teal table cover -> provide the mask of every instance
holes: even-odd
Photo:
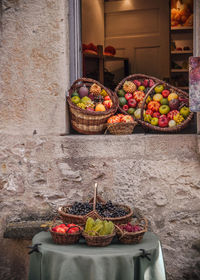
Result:
[[[33,252],[30,256],[29,280],[166,280],[164,264],[160,242],[156,235],[150,232],[145,233],[144,237],[141,243],[133,245],[125,245],[121,244],[115,239],[112,244],[106,247],[89,247],[82,238],[79,243],[74,245],[58,245],[54,244],[49,232],[41,232],[33,237],[33,245],[37,243],[42,243],[38,246],[39,252]],[[151,254],[151,260],[141,256],[141,252],[140,249],[145,249],[145,251]]]

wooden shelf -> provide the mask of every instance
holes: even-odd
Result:
[[[171,51],[171,54],[193,54],[193,51],[191,50],[185,50],[181,51]]]
[[[186,31],[187,30],[193,30],[193,26],[178,26],[176,27],[171,27],[171,31],[175,31],[178,30],[176,31],[182,30]]]
[[[180,71],[180,73],[184,72],[188,72],[190,70],[186,69],[171,69],[171,72],[175,73],[179,73]]]

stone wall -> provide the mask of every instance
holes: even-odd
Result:
[[[74,136],[56,137],[48,136],[40,137],[36,135],[31,137],[22,137],[0,136],[0,187],[1,191],[0,198],[1,236],[6,222],[14,218],[22,219],[29,216],[40,215],[54,211],[61,205],[77,200],[85,200],[93,195],[93,189],[94,181],[98,182],[100,194],[106,199],[111,199],[140,209],[150,222],[152,230],[159,236],[163,246],[167,272],[170,280],[199,279],[199,244],[200,238],[199,234],[200,218],[199,194],[200,186],[200,170],[199,157],[197,151],[197,139],[195,135],[162,135],[100,136]],[[0,279],[26,279],[28,260],[26,242],[3,239],[1,238],[1,244]],[[20,254],[19,258],[14,257]]]

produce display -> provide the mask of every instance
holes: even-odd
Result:
[[[141,108],[143,100],[145,96],[148,91],[155,83],[152,79],[134,79],[136,80],[128,81],[128,80],[124,82],[121,88],[117,92],[119,103],[120,108],[128,114],[133,116],[137,119],[139,118],[138,109]]]
[[[105,220],[103,221],[99,219],[94,220],[93,218],[89,217],[86,222],[85,228],[84,232],[89,235],[94,236],[100,236],[109,235],[113,233],[114,231],[115,226],[114,225],[111,221],[107,221]]]
[[[149,123],[154,126],[158,126],[162,128],[169,127],[173,127],[179,125],[186,120],[190,113],[188,99],[180,96],[175,92],[173,88],[171,89],[166,88],[165,85],[157,85],[154,89],[150,96],[146,99],[146,111],[144,108],[143,113],[144,121]]]
[[[89,87],[85,85],[81,86],[79,89],[74,91],[71,95],[71,102],[77,106],[78,107],[84,110],[99,112],[103,112],[109,110],[113,106],[113,102],[110,97],[108,93],[98,85],[94,83]]]
[[[66,233],[73,234],[79,232],[80,230],[79,226],[72,223],[73,224],[61,224],[54,227],[52,227],[52,231],[59,233],[66,234]]]
[[[117,123],[133,123],[134,121],[135,120],[131,117],[133,116],[121,114],[116,114],[118,115],[111,116],[107,121],[108,124]]]
[[[116,205],[114,205],[110,200],[105,203],[101,203],[97,202],[96,206],[96,210],[100,216],[110,218],[122,217],[127,215],[128,213],[126,210]],[[66,209],[64,208],[65,211],[69,214],[82,216],[87,214],[93,210],[93,205],[87,202],[75,202],[72,206]]]
[[[142,230],[142,228],[138,225],[133,225],[130,223],[129,223],[125,225],[119,225],[119,228],[124,231],[127,232],[137,232]]]

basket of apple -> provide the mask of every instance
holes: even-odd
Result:
[[[105,87],[97,81],[87,78],[80,78],[73,83],[69,91],[69,95],[67,99],[69,106],[70,116],[71,120],[71,124],[74,129],[80,133],[85,134],[98,134],[102,133],[105,129],[105,125],[109,117],[113,115],[117,111],[118,105],[118,99],[114,92],[109,89]]]
[[[115,90],[116,95],[118,96],[119,106],[119,111],[124,114],[128,114],[132,116],[136,120],[140,118],[143,101],[150,88],[156,84],[154,83],[161,82],[157,78],[142,74],[133,74],[123,79],[118,85]]]
[[[56,219],[59,217],[55,217],[53,223],[53,224],[49,229],[49,233],[50,231],[54,243],[59,244],[67,245],[68,244],[73,244],[78,242],[81,236],[83,229],[83,228],[78,225],[72,223],[70,224],[60,223],[56,222]]]
[[[132,116],[123,114],[116,114],[118,115],[111,116],[107,121],[107,128],[105,134],[108,130],[110,134],[118,135],[131,134],[132,134],[134,129],[137,124],[137,123],[133,118]]]
[[[157,83],[149,90],[144,99],[142,105],[140,114],[140,118],[138,121],[143,127],[152,130],[162,132],[177,132],[183,129],[188,125],[192,118],[193,114],[189,108],[189,101],[188,94],[185,92],[162,81]]]

